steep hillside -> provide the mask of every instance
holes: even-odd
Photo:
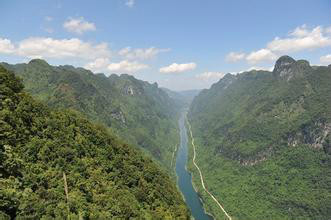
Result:
[[[194,100],[190,108],[189,117],[196,140],[198,163],[201,168],[210,191],[220,199],[229,213],[236,219],[328,219],[331,214],[331,150],[330,141],[331,119],[331,66],[310,66],[308,62],[303,60],[296,61],[290,57],[284,55],[276,63],[273,72],[263,71],[251,71],[236,75],[228,74],[209,89],[201,92]],[[216,215],[222,216],[217,207],[204,195],[208,208]],[[199,183],[195,174],[195,183]],[[191,170],[195,172],[191,165]]]
[[[75,68],[71,66],[52,66],[43,60],[34,59],[27,64],[10,65],[3,63],[3,66],[13,71],[22,78],[27,91],[39,100],[46,102],[49,106],[54,107],[67,109],[72,108],[85,114],[88,118],[106,125],[111,128],[114,132],[132,144],[143,148],[155,158],[163,163],[166,167],[170,168],[170,159],[173,151],[178,141],[175,104],[163,90],[159,89],[157,84],[152,84],[136,79],[132,76],[128,75],[112,75],[108,77],[102,74],[95,74],[82,68]]]
[[[153,162],[139,151],[117,139],[102,126],[92,124],[77,113],[69,111],[54,111],[34,100],[22,90],[23,84],[12,74],[0,66],[0,219],[117,219],[189,219],[189,213],[181,196],[176,187],[165,173]]]

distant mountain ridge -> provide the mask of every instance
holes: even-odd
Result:
[[[175,103],[163,90],[159,89],[156,83],[152,84],[136,79],[132,76],[124,74],[120,76],[114,74],[107,77],[102,74],[94,74],[90,71],[82,68],[76,68],[72,66],[51,66],[45,60],[35,59],[26,64],[19,64],[13,65],[2,63],[4,67],[15,72],[15,74],[23,79],[26,90],[38,99],[46,103],[51,107],[62,108],[66,109],[71,108],[83,113],[91,119],[95,121],[103,123],[112,129],[117,134],[133,145],[140,146],[166,167],[170,169],[170,160],[172,153],[178,141],[176,117],[177,112]]]
[[[198,95],[201,90],[195,89],[197,90],[191,90],[175,91],[165,88],[160,88],[163,90],[168,94],[168,96],[174,100],[179,108],[188,107],[194,98],[194,97]]]
[[[329,219],[331,199],[331,175],[329,171],[331,164],[331,143],[330,139],[331,123],[331,66],[310,66],[308,61],[302,60],[297,61],[287,55],[278,59],[272,72],[255,70],[235,75],[228,74],[208,89],[201,92],[192,102],[188,116],[197,142],[199,159],[198,164],[202,166],[209,189],[215,193],[217,197],[221,199],[227,211],[237,219]],[[214,214],[218,214],[217,207],[213,207],[211,202],[208,206]]]

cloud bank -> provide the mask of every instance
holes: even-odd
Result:
[[[261,62],[268,61],[272,61],[276,59],[281,55],[299,51],[310,50],[327,47],[331,46],[331,27],[324,28],[321,26],[317,26],[313,28],[310,28],[305,25],[302,25],[289,32],[287,36],[283,38],[277,37],[271,41],[266,44],[266,47],[256,51],[253,51],[247,54],[243,53],[234,52],[230,52],[226,57],[226,61],[231,62],[236,62],[242,60],[244,60],[251,64],[255,64]],[[325,58],[321,59],[324,60]]]
[[[205,81],[213,80],[218,79],[220,79],[224,77],[225,75],[224,73],[220,72],[204,72],[204,73],[196,75],[196,78],[201,79]]]
[[[168,66],[162,67],[158,70],[162,73],[179,73],[188,71],[193,70],[197,67],[196,63],[192,62],[190,63],[186,63],[180,64],[174,63]]]
[[[159,53],[166,52],[170,51],[170,49],[161,49],[153,47],[147,48],[143,48],[131,49],[131,47],[126,47],[118,51],[118,53],[119,55],[131,60],[138,59],[143,60],[155,58]]]
[[[331,64],[331,54],[327,54],[327,55],[320,57],[320,62],[326,64]]]

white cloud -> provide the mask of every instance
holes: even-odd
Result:
[[[108,71],[110,71],[120,73],[133,73],[143,69],[145,69],[149,67],[148,65],[136,62],[130,62],[126,60],[125,60],[118,63],[110,63],[107,67]]]
[[[267,49],[259,49],[261,50],[251,52],[251,53],[247,55],[246,60],[250,63],[257,63],[263,61],[271,61],[276,59],[278,57],[274,53]]]
[[[144,49],[140,48],[134,49],[129,48],[131,47],[127,47],[122,49],[118,52],[119,55],[131,60],[134,59],[140,59],[142,60],[147,59],[151,59],[155,57],[160,53],[163,52],[167,52],[171,50],[169,49],[161,49],[153,47],[148,48]]]
[[[301,26],[296,28],[288,34],[290,35],[288,36],[299,37],[303,37],[308,35],[308,32],[307,27],[305,24]]]
[[[76,60],[82,62],[86,62],[85,68],[94,72],[115,73],[133,73],[150,67],[146,64],[135,61],[130,61],[128,58],[119,62],[110,62],[111,57],[119,58],[117,54],[109,49],[106,43],[93,44],[88,42],[83,41],[77,38],[65,39],[57,39],[41,37],[31,37],[14,44],[8,39],[0,38],[0,54],[11,54],[27,58],[59,59],[67,59]],[[129,52],[122,55],[132,58],[146,59],[151,58],[157,55],[157,53],[162,52],[167,49],[159,49],[151,47],[153,48],[133,50],[129,49]]]
[[[221,72],[204,72],[204,73],[196,75],[196,78],[201,79],[205,81],[217,79],[219,79],[223,78],[225,74]]]
[[[107,58],[99,58],[85,65],[84,67],[94,72],[114,73],[134,73],[141,70],[148,68],[149,66],[145,64],[136,62],[131,62],[127,60],[124,60],[120,62],[116,63],[110,63],[109,59]]]
[[[320,60],[322,63],[331,64],[331,54],[327,54],[327,55],[320,57]]]
[[[253,64],[264,61],[272,61],[281,55],[299,51],[317,49],[315,48],[331,47],[331,26],[324,28],[321,26],[317,26],[313,28],[310,28],[305,25],[302,25],[289,32],[288,36],[283,38],[277,37],[273,40],[267,43],[266,47],[261,49],[257,51],[253,51],[248,54],[232,52],[227,55],[226,60],[231,62],[235,62],[245,58],[249,63],[253,63]]]
[[[196,67],[197,66],[196,63],[192,62],[191,63],[187,63],[181,64],[174,63],[168,66],[162,67],[158,70],[162,73],[178,73],[187,71],[192,70],[194,70]]]
[[[286,52],[301,51],[307,49],[311,49],[320,48],[328,46],[331,46],[331,37],[328,33],[328,28],[325,29],[320,26],[315,27],[311,30],[304,25],[297,28],[289,34],[291,36],[287,38],[282,38],[276,37],[274,40],[267,44],[267,48],[273,51],[282,52]]]
[[[98,58],[93,61],[88,63],[83,67],[87,69],[88,69],[94,72],[103,72],[107,71],[107,68],[109,64],[110,63],[108,58]]]
[[[240,60],[244,59],[245,55],[245,53],[230,52],[226,57],[226,61],[229,62],[236,62]]]
[[[83,34],[84,32],[91,31],[95,31],[96,29],[95,24],[87,21],[85,21],[83,17],[78,17],[80,18],[70,18],[66,21],[64,22],[63,26],[67,31],[78,34]]]
[[[102,57],[110,57],[110,51],[106,43],[102,43],[94,45],[76,38],[68,39],[61,39],[45,38],[39,37],[37,38],[28,38],[24,40],[19,43],[16,49],[16,54],[22,56],[30,58],[81,58],[90,60]]]
[[[135,0],[127,0],[125,4],[126,4],[126,6],[130,7],[130,8],[134,6],[135,2]]]
[[[11,42],[9,39],[6,39],[0,38],[0,54],[2,53],[7,54],[14,53],[15,51],[15,47]]]
[[[260,70],[269,71],[273,71],[274,66],[268,67],[261,67],[257,66],[253,66],[244,71],[240,71],[242,72],[251,71],[251,70],[255,70],[259,71]]]
[[[254,70],[261,71],[271,71],[269,72],[273,71],[274,67],[274,66],[267,67],[257,66],[252,66],[244,70],[237,71],[233,72],[235,71],[230,72],[230,74],[235,75],[242,73],[247,72]]]

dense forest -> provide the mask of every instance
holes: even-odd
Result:
[[[68,109],[69,108],[79,111],[92,120],[104,124],[114,132],[132,145],[140,147],[172,172],[170,165],[173,152],[179,139],[177,127],[177,111],[179,103],[174,101],[155,83],[151,84],[144,81],[138,80],[132,76],[124,74],[120,76],[114,74],[107,77],[103,74],[94,74],[88,70],[67,65],[63,66],[51,66],[45,60],[35,59],[26,64],[22,64],[10,65],[6,63],[1,63],[4,67],[12,71],[23,79],[23,83],[27,91],[35,98],[45,103],[52,108]]]
[[[252,220],[261,219],[330,219],[331,213],[331,150],[330,141],[331,119],[331,66],[312,66],[305,60],[295,60],[287,56],[282,56],[276,63],[273,72],[255,70],[235,75],[228,74],[208,90],[204,90],[193,100],[188,117],[191,124],[197,147],[197,161],[203,173],[207,187],[221,202],[234,219]],[[199,177],[196,170],[190,163],[189,168],[194,174],[194,181],[205,202],[207,209],[220,218],[223,216],[222,212],[201,188]]]
[[[182,198],[175,185],[164,171],[149,158],[135,148],[130,146],[117,138],[102,125],[93,124],[79,113],[72,110],[53,110],[33,98],[23,90],[23,84],[14,74],[0,66],[0,219],[114,219],[189,219],[189,212]],[[46,88],[41,86],[41,90]]]

